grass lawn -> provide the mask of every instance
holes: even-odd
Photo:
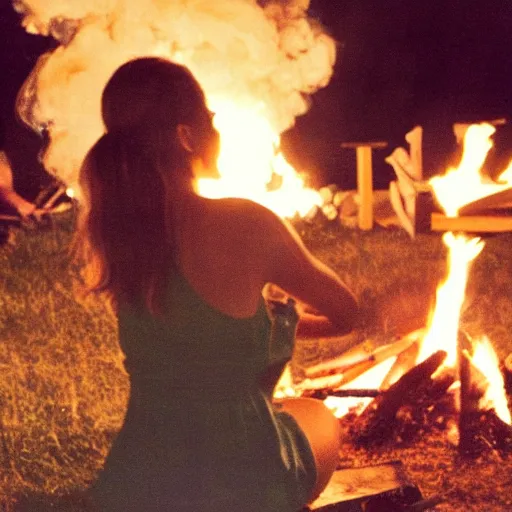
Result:
[[[0,248],[0,460],[0,505],[5,510],[82,510],[78,495],[93,480],[122,421],[129,388],[117,339],[115,319],[105,303],[97,298],[81,297],[78,291],[79,268],[68,257],[74,223],[73,212],[55,217],[49,225],[34,229],[17,229],[12,231],[11,241]],[[435,296],[435,289],[446,272],[446,250],[438,234],[423,234],[412,240],[401,230],[376,229],[366,234],[317,220],[312,224],[297,222],[296,227],[305,242],[316,255],[339,273],[360,297],[363,311],[356,339],[372,337],[383,342],[424,325]],[[426,496],[445,491],[449,503],[437,509],[449,511],[512,511],[507,489],[512,485],[510,461],[484,459],[465,467],[442,433],[434,433],[407,447],[385,447],[375,452],[356,450],[346,445],[342,463],[356,465],[400,458]],[[487,333],[501,358],[512,352],[512,257],[509,250],[512,236],[504,234],[487,238],[484,250],[472,267],[461,325],[471,336]],[[298,365],[313,364],[342,351],[344,347],[312,341],[297,347]],[[14,504],[18,496],[29,496],[26,508]]]

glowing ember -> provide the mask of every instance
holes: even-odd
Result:
[[[438,350],[445,350],[448,354],[445,364],[449,366],[455,366],[457,355],[457,339],[459,327],[460,311],[464,301],[468,274],[471,262],[479,255],[485,244],[478,238],[469,238],[463,235],[455,235],[451,233],[447,233],[443,236],[443,240],[449,249],[448,254],[448,274],[446,280],[438,287],[436,297],[436,306],[430,322],[430,327],[424,338],[418,361],[419,363]]]
[[[482,173],[482,168],[489,151],[493,146],[491,138],[496,129],[492,125],[485,123],[472,125],[468,128],[464,138],[464,149],[462,159],[457,169],[450,169],[442,176],[436,176],[430,180],[437,199],[448,217],[456,217],[460,208],[469,203],[512,187],[512,161],[507,170],[502,172],[497,181],[493,182]]]

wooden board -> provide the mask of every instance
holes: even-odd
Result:
[[[439,213],[433,213],[431,216],[431,227],[432,231],[460,231],[478,233],[495,233],[512,231],[512,217],[506,216],[477,215],[460,217],[447,217]]]
[[[412,485],[408,479],[404,468],[400,460],[387,463],[357,468],[349,468],[336,470],[327,487],[317,500],[310,506],[309,510],[321,512],[335,509],[331,507],[336,504],[345,504],[346,508],[336,508],[336,510],[360,510],[355,505],[376,496]]]

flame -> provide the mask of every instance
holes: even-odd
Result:
[[[367,371],[349,383],[341,387],[341,389],[363,389],[368,388],[372,389],[380,387],[375,385],[380,382],[381,384],[391,369],[396,360],[396,357],[391,357]],[[330,396],[325,399],[324,403],[333,413],[338,419],[353,411],[360,415],[364,410],[373,400],[373,398],[347,397],[340,397]]]
[[[270,123],[258,109],[243,108],[234,102],[209,98],[209,104],[215,113],[214,123],[221,136],[221,145],[218,163],[220,179],[199,179],[196,185],[197,192],[202,196],[211,198],[234,197],[250,199],[263,205],[283,217],[291,217],[296,214],[304,217],[315,205],[320,206],[322,202],[319,192],[305,186],[304,181],[278,150],[279,144],[279,136],[272,128]],[[272,185],[275,181],[277,184],[272,191]]]
[[[429,329],[424,339],[419,361],[423,360],[438,349],[446,350],[448,355],[444,365],[455,366],[457,360],[458,336],[460,314],[465,298],[465,292],[470,266],[483,249],[484,244],[480,239],[447,233],[442,238],[448,249],[448,274],[446,279],[437,289],[435,310],[431,318]],[[448,170],[445,175],[432,178],[430,182],[438,201],[448,216],[457,216],[460,208],[466,204],[511,187],[512,164],[499,176],[498,181],[493,183],[485,179],[480,171],[493,144],[490,138],[496,132],[494,127],[486,122],[468,127],[464,140],[464,147],[462,159],[458,168]],[[511,423],[506,394],[498,360],[490,342],[486,337],[475,345],[471,362],[487,380],[488,384],[485,395],[479,405],[483,409],[494,408],[499,417],[507,423]]]
[[[487,123],[473,124],[468,128],[464,137],[464,148],[461,162],[457,168],[451,168],[442,176],[433,177],[429,182],[433,188],[437,199],[448,217],[456,217],[460,208],[469,203],[512,187],[512,161],[506,170],[502,172],[498,178],[497,182],[493,182],[481,172],[488,153],[493,146],[491,137],[496,131],[495,127]]]
[[[463,235],[455,235],[450,232],[443,235],[443,241],[448,248],[448,274],[445,280],[438,288],[436,294],[436,306],[430,320],[429,328],[424,338],[418,360],[419,363],[438,350],[445,350],[448,354],[444,364],[448,366],[455,366],[457,355],[457,340],[461,309],[463,305],[470,264],[482,251],[484,244],[479,238],[469,238]]]
[[[479,405],[482,410],[489,409],[494,409],[501,420],[508,424],[512,424],[512,420],[506,395],[503,376],[499,368],[499,360],[488,338],[484,337],[476,343],[471,360],[472,364],[485,376],[488,382],[488,386],[486,392]]]

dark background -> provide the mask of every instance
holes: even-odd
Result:
[[[321,22],[338,42],[339,52],[334,76],[329,86],[314,95],[310,112],[297,120],[296,126],[283,136],[283,147],[289,158],[300,168],[310,169],[317,185],[331,183],[352,188],[355,184],[355,151],[340,148],[340,142],[382,140],[389,142],[388,149],[374,152],[375,186],[384,188],[393,176],[392,169],[382,161],[396,145],[404,145],[404,134],[418,123],[424,127],[424,165],[428,175],[441,171],[453,155],[455,142],[451,126],[456,121],[477,121],[504,117],[511,119],[512,65],[512,1],[505,0],[312,0],[310,13]],[[26,34],[17,22],[17,17],[7,0],[0,0],[0,44],[1,110],[4,132],[2,142],[15,164],[19,187],[30,188],[38,178],[35,161],[40,139],[14,122],[13,104],[16,93],[40,54],[52,47],[52,40]],[[496,147],[490,156],[494,166],[502,166],[510,156],[511,140],[509,127],[500,128],[495,138]]]
[[[20,123],[16,117],[14,107],[17,92],[36,63],[38,56],[55,46],[52,39],[27,34],[19,23],[19,17],[13,9],[10,0],[0,0],[0,147],[6,150],[13,167],[15,188],[22,195],[29,199],[33,199],[42,188],[50,181],[38,161],[38,153],[41,146],[41,138],[31,130]]]
[[[385,186],[393,175],[391,168],[382,161],[396,146],[405,144],[404,134],[418,123],[424,127],[423,153],[425,172],[431,175],[441,171],[452,158],[455,148],[452,126],[454,122],[471,122],[512,116],[512,2],[500,0],[312,0],[312,10],[339,42],[339,55],[334,77],[327,88],[318,92],[313,99],[314,106],[307,115],[297,120],[297,127],[286,137],[285,144],[306,149],[293,155],[303,166],[319,167],[322,180],[354,186],[355,152],[339,148],[341,141],[380,140],[388,141],[390,149],[374,152],[375,186]],[[490,156],[490,166],[503,166],[510,154],[512,143],[509,126],[500,129],[495,138],[496,148]]]

